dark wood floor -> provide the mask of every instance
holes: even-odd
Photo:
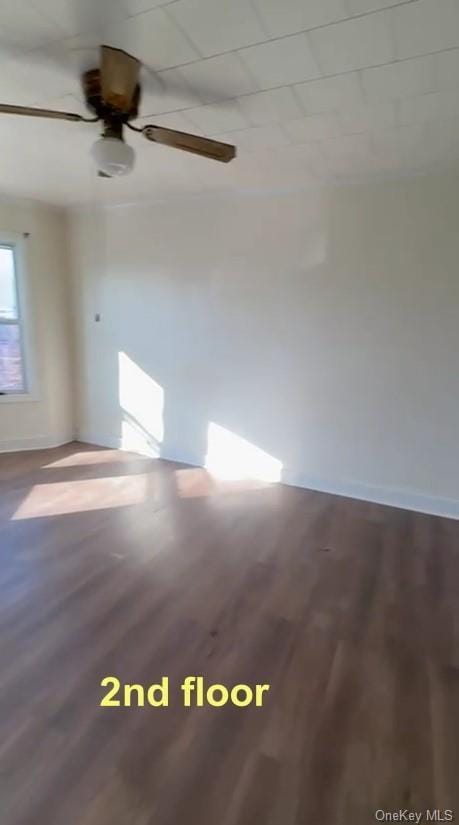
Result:
[[[375,810],[449,808],[459,812],[459,523],[287,487],[212,483],[205,472],[82,445],[70,445],[56,450],[0,456],[0,822],[4,825],[357,825],[373,823]],[[203,674],[210,683],[271,683],[263,708],[183,708],[178,687],[184,676]],[[147,685],[168,674],[171,686],[170,708],[100,708],[102,677],[110,675]]]

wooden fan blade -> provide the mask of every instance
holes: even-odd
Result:
[[[153,125],[143,127],[142,132],[147,139],[165,145],[226,163],[232,160],[236,155],[236,147],[232,145],[203,137]]]
[[[96,120],[99,118],[86,118],[76,113],[50,110],[41,108],[37,108],[4,104],[0,104],[0,113],[12,114],[54,119],[60,119],[72,121],[82,121],[91,122]]]
[[[141,64],[137,59],[122,50],[104,45],[101,48],[101,90],[104,103],[121,113],[129,113],[136,92]]]

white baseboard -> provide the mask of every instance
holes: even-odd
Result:
[[[128,442],[123,441],[121,436],[102,435],[98,433],[81,432],[75,437],[78,442],[135,453],[152,458],[160,458],[164,460],[182,464],[187,464],[196,467],[203,467],[197,458],[190,453],[188,454],[166,453],[162,451],[160,455],[146,442],[142,443],[138,441],[134,446]]]
[[[459,519],[459,499],[452,499],[433,496],[417,491],[386,486],[379,486],[361,482],[326,479],[306,475],[296,471],[283,468],[281,483],[306,489],[374,503],[411,511],[455,519]],[[117,449],[124,449],[121,437],[102,436],[94,433],[82,433],[77,436],[77,440],[92,444]],[[174,454],[160,455],[165,460],[196,466],[201,466],[192,455],[180,455]],[[148,454],[145,450],[141,454]]]
[[[418,491],[369,484],[360,482],[326,479],[304,475],[295,471],[284,469],[282,476],[282,483],[321,492],[370,502],[406,510],[445,517],[459,519],[459,500],[428,495]]]
[[[33,450],[39,450],[58,447],[76,440],[74,434],[66,433],[68,434],[54,435],[55,436],[44,435],[14,439],[0,440],[0,453]]]
[[[121,436],[109,436],[97,433],[79,432],[75,437],[77,441],[86,444],[110,448],[111,449],[123,449],[122,444]]]

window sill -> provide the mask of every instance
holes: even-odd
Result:
[[[0,395],[0,405],[3,403],[16,403],[33,402],[37,402],[38,400],[36,396],[30,393],[20,393],[14,394],[10,394]]]

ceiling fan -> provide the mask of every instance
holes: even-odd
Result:
[[[101,66],[83,73],[82,84],[87,107],[94,113],[94,117],[85,117],[77,113],[57,111],[38,108],[0,104],[0,113],[13,114],[73,121],[94,122],[103,121],[102,136],[93,144],[91,152],[101,177],[112,177],[126,174],[133,169],[135,154],[131,146],[125,143],[123,133],[124,127],[140,133],[150,141],[227,163],[236,156],[235,146],[200,136],[181,132],[152,124],[137,127],[129,122],[137,117],[141,91],[139,76],[141,65],[139,60],[122,50],[108,46],[101,45]]]

